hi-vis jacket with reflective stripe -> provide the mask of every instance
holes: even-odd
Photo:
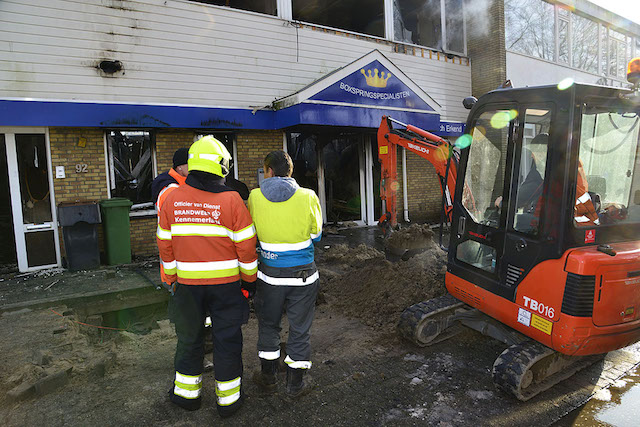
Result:
[[[157,177],[152,184],[153,186],[157,181],[159,185],[161,185],[166,182],[166,185],[159,191],[156,202],[156,209],[158,213],[160,212],[162,205],[164,201],[168,195],[173,189],[177,188],[185,183],[186,178],[181,175],[172,168],[168,172]]]
[[[258,235],[260,250],[260,262],[271,267],[291,267],[309,264],[314,261],[314,252],[313,241],[319,241],[322,233],[322,212],[318,198],[312,190],[298,187],[293,195],[285,201],[273,202],[267,199],[260,188],[251,191],[248,202],[249,209],[252,214]]]
[[[165,200],[160,213],[157,235],[157,242],[164,269],[169,279],[188,285],[201,285],[230,283],[241,279],[250,282],[255,281],[257,270],[256,237],[255,229],[249,213],[240,196],[234,191],[227,191],[216,193],[200,190],[189,185],[189,182],[172,191]]]
[[[155,204],[158,215],[159,216],[163,202],[172,191],[185,183],[186,178],[181,175],[172,168],[167,172],[158,176],[152,183],[152,192],[158,192],[157,199]],[[172,283],[165,273],[162,263],[160,266],[160,272],[161,282],[169,284]]]

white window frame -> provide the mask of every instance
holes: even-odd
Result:
[[[237,134],[234,132],[228,132],[217,130],[219,131],[213,131],[202,133],[195,133],[193,142],[195,142],[201,138],[207,135],[213,135],[214,137],[218,134],[224,133],[233,135],[232,142],[232,153],[231,153],[234,164],[234,174],[233,178],[237,180],[239,179],[238,167],[237,150]]]
[[[39,127],[0,127],[0,134],[5,134],[5,147],[8,167],[10,202],[12,210],[13,236],[15,240],[17,265],[20,272],[31,272],[49,268],[61,267],[60,239],[56,205],[53,172],[53,165],[51,155],[51,147],[49,135],[49,128]],[[27,232],[37,232],[40,224],[24,224],[22,207],[22,201],[20,189],[20,179],[17,160],[17,146],[15,140],[15,134],[35,134],[44,135],[45,141],[46,158],[50,200],[51,220],[43,223],[49,225],[49,229],[54,233],[54,241],[56,263],[32,267],[28,267],[26,236]]]

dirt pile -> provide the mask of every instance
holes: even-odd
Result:
[[[338,245],[328,249],[319,259],[318,263],[321,275],[321,289],[327,302],[348,316],[357,318],[367,325],[373,326],[387,332],[392,332],[402,311],[412,304],[441,295],[445,292],[444,283],[444,274],[446,270],[446,254],[433,243],[429,228],[426,233],[420,228],[418,235],[405,240],[407,246],[420,243],[429,248],[406,260],[395,262],[388,261],[383,253],[373,248],[362,245],[352,249],[345,245]]]
[[[393,253],[400,255],[404,252],[410,250],[417,250],[423,248],[428,248],[430,249],[436,246],[433,237],[434,233],[427,224],[413,224],[408,227],[393,231],[389,237],[385,242],[385,247]]]

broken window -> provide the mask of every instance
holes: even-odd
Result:
[[[292,0],[292,16],[294,20],[307,22],[344,30],[380,37],[384,37],[384,0],[342,0],[338,1],[322,0]]]
[[[441,0],[394,0],[394,34],[395,40],[424,46],[438,49],[442,49]],[[461,27],[458,31],[462,32]]]
[[[506,50],[521,53],[539,58],[553,61],[555,57],[555,17],[554,6],[542,0],[505,0],[505,28]]]
[[[109,181],[111,197],[121,197],[128,198],[133,203],[132,210],[139,209],[153,209],[153,205],[151,193],[151,183],[153,179],[154,144],[151,133],[147,131],[123,131],[115,130],[107,132],[107,142],[109,165]]]
[[[445,0],[445,15],[446,43],[445,50],[463,53],[464,51],[464,31],[463,8],[463,0]]]
[[[232,157],[229,166],[229,171],[228,176],[232,177],[236,179],[238,178],[235,166],[235,157],[236,149],[235,151],[236,142],[235,133],[230,133],[211,132],[207,133],[202,133],[195,135],[194,142],[198,140],[207,135],[211,135],[215,137],[218,141],[222,142],[225,147],[228,151]]]
[[[317,143],[317,135],[304,132],[302,133],[288,133],[287,151],[292,159],[294,167],[292,176],[300,186],[313,189],[318,194],[318,166]]]
[[[276,4],[277,0],[192,0],[192,1],[214,5],[223,6],[249,11],[267,14],[277,16],[277,8]]]

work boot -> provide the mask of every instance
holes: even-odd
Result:
[[[304,378],[306,369],[298,369],[287,367],[286,378],[286,393],[289,398],[297,398],[311,391],[313,387],[313,382],[311,377],[307,375],[306,379]]]
[[[171,388],[168,393],[170,401],[184,409],[190,411],[194,411],[200,409],[202,400],[201,396],[195,399],[187,399],[183,397],[176,395],[173,388]]]
[[[237,401],[230,405],[226,406],[222,406],[218,404],[216,405],[218,414],[222,418],[227,418],[231,416],[237,412],[243,405],[244,401],[244,394],[241,389],[240,397]]]
[[[260,359],[261,363],[261,371],[256,370],[253,375],[253,380],[259,388],[261,392],[268,394],[274,394],[277,388],[277,381],[278,367],[279,363],[278,359],[272,360]]]

